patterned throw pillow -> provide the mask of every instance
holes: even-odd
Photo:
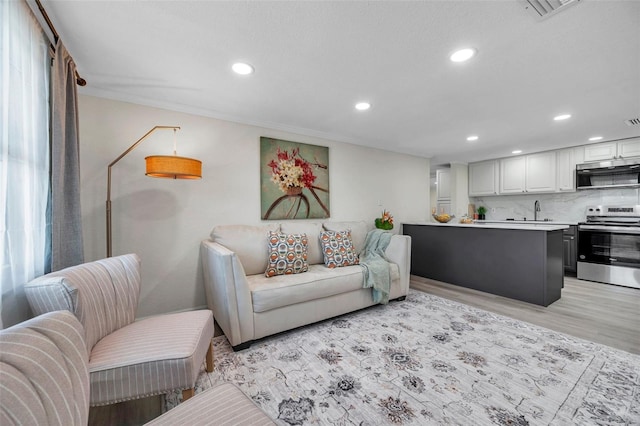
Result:
[[[307,254],[308,240],[306,234],[287,234],[270,231],[268,241],[269,252],[267,268],[265,272],[265,277],[272,277],[278,275],[294,274],[308,272]]]
[[[321,232],[319,237],[322,245],[324,260],[325,265],[330,268],[355,265],[359,264],[359,260],[352,242],[351,231],[347,230],[348,231],[325,231]]]

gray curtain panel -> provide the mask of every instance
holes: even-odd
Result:
[[[78,104],[75,72],[76,68],[75,63],[60,40],[58,39],[52,72],[52,120],[51,181],[52,211],[51,270],[55,271],[84,262],[80,196],[80,168],[78,118]]]

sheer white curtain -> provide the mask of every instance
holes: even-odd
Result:
[[[49,42],[25,1],[4,1],[0,2],[0,218],[0,286],[1,292],[0,315],[6,327],[31,317],[22,286],[35,277],[46,273],[48,252],[47,211],[49,195],[49,86],[50,65]]]

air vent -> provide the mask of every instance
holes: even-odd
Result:
[[[629,126],[635,126],[640,125],[640,117],[638,118],[634,118],[627,120],[625,120],[625,124]]]
[[[541,18],[545,18],[550,16],[563,10],[570,5],[578,3],[581,0],[524,0],[526,9],[531,10],[537,17]]]

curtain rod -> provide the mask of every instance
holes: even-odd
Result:
[[[57,43],[60,37],[55,28],[44,8],[39,0],[35,0],[39,10],[47,24],[52,33],[54,37],[54,43]],[[76,83],[80,86],[86,86],[86,80],[80,77],[76,69],[75,71]],[[55,53],[55,46],[52,43],[51,47]]]

